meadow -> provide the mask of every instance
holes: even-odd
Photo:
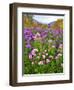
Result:
[[[27,14],[29,15],[25,14],[23,20],[24,18],[24,27],[23,31],[24,35],[24,74],[39,74],[54,73],[63,73],[63,19],[58,19],[55,21],[51,22],[47,24],[45,24],[41,23],[36,20],[33,19],[34,16],[29,14]]]

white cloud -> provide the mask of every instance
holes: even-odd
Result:
[[[65,17],[63,16],[54,16],[42,15],[35,15],[34,14],[33,19],[36,20],[41,23],[46,24],[50,23],[57,20],[58,19],[63,19]]]

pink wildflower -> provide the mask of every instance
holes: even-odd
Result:
[[[32,54],[29,54],[29,59],[32,59]]]

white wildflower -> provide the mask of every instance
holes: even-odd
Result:
[[[49,43],[52,43],[52,40],[48,40]]]
[[[45,59],[45,55],[42,55],[43,59]]]
[[[50,61],[50,59],[46,59],[46,63],[49,63]]]
[[[43,65],[44,64],[43,61],[39,61],[38,64],[39,65]]]
[[[32,62],[32,66],[34,63],[35,62]]]
[[[48,56],[48,53],[46,53],[46,56]]]
[[[62,56],[61,52],[60,54],[59,52],[58,56]]]
[[[38,52],[38,49],[34,49],[35,52]]]
[[[56,61],[59,57],[57,56],[55,57]]]
[[[47,50],[43,50],[46,52],[47,52]]]
[[[50,54],[49,58],[53,59],[53,56],[51,55]]]
[[[41,36],[39,32],[37,32],[36,34],[36,38],[38,35],[40,37]]]
[[[55,48],[54,44],[52,47],[53,48]]]

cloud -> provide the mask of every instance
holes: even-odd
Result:
[[[42,15],[33,15],[33,19],[43,24],[48,24],[52,22],[57,20],[58,19],[63,19],[65,17],[61,16],[54,16]]]

